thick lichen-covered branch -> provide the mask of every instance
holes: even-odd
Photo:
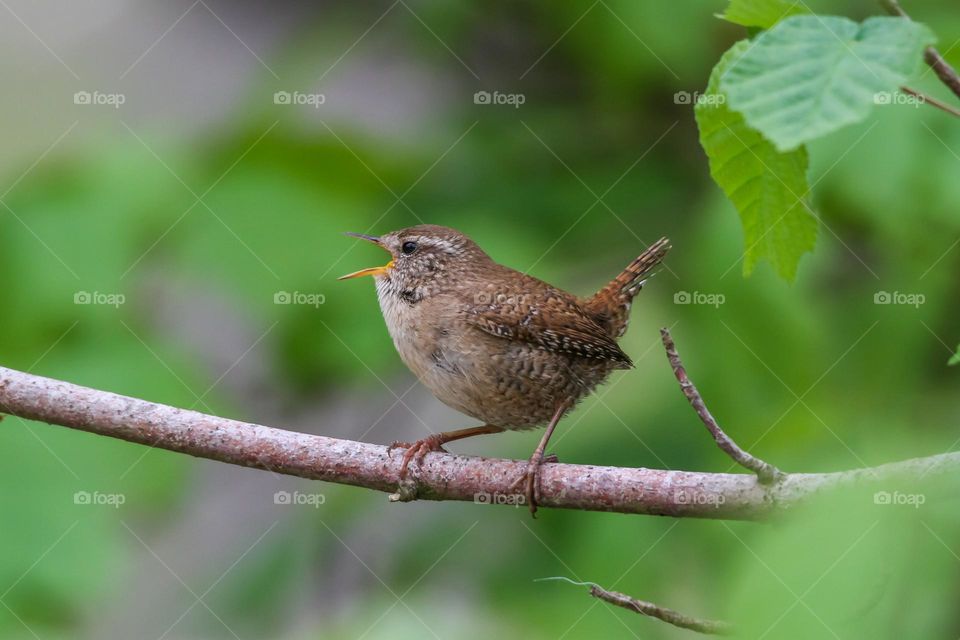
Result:
[[[306,478],[361,487],[392,493],[397,491],[401,452],[388,453],[386,446],[289,431],[190,411],[0,367],[0,412],[12,415],[222,462]],[[859,470],[820,474],[788,474],[776,483],[764,486],[754,475],[551,463],[544,466],[541,477],[541,507],[702,518],[759,519],[778,510],[788,508],[817,493],[835,487],[881,481],[897,477],[930,477],[960,471],[960,453],[950,453]],[[521,499],[510,488],[526,468],[526,461],[470,457],[438,452],[427,454],[402,491],[408,498],[471,501],[481,504],[512,504]],[[4,420],[0,426],[17,429],[16,420]]]

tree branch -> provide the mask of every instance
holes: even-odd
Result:
[[[590,589],[591,596],[646,616],[653,617],[672,625],[705,634],[722,635],[733,635],[733,625],[724,621],[702,619],[686,615],[674,610],[659,606],[651,602],[640,600],[619,592],[607,590],[595,584]]]
[[[689,378],[681,361],[668,328],[660,328],[661,338],[669,361],[683,393],[710,433],[719,447],[723,451],[737,463],[756,474],[762,483],[771,483],[782,479],[786,475],[776,467],[753,456],[742,449],[719,426],[715,419],[707,408],[695,385]]]
[[[293,432],[213,416],[106,392],[0,367],[0,412],[199,457],[306,478],[391,492],[396,490],[402,451],[390,455],[384,446]],[[750,475],[546,463],[541,473],[541,507],[721,519],[758,519],[797,504],[821,491],[857,484],[942,475],[960,471],[960,453],[949,453],[845,472],[789,475],[773,485],[763,485]],[[523,498],[509,488],[526,469],[527,461],[470,457],[438,452],[428,454],[393,499],[454,500],[513,505]],[[13,424],[7,419],[0,426]]]
[[[578,582],[566,577],[540,578],[536,581],[548,581],[557,580],[564,581],[577,586],[589,586],[591,596],[646,616],[658,619],[674,626],[705,634],[720,635],[732,635],[734,630],[732,625],[724,621],[711,620],[693,617],[668,608],[662,607],[651,602],[640,600],[619,592],[608,590],[593,582]]]
[[[936,74],[942,83],[960,98],[960,76],[956,71],[943,57],[935,47],[929,45],[924,51],[924,61]],[[910,19],[909,15],[904,11],[897,0],[880,0],[881,6],[891,15]]]

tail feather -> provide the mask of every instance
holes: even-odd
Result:
[[[615,278],[606,286],[593,296],[586,300],[583,305],[585,310],[614,337],[619,338],[624,334],[627,328],[631,303],[635,295],[641,290],[652,270],[659,265],[671,247],[668,238],[661,238],[637,257]]]

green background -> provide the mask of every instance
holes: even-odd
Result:
[[[957,446],[959,370],[945,366],[959,339],[960,124],[931,107],[878,106],[867,121],[811,144],[812,202],[821,221],[817,246],[788,285],[766,263],[742,278],[743,234],[736,212],[710,179],[690,105],[675,95],[703,91],[713,64],[746,30],[716,18],[724,3],[605,1],[593,3],[326,3],[116,3],[100,6],[11,4],[4,9],[0,239],[0,364],[146,399],[295,430],[382,443],[473,424],[432,398],[401,364],[383,326],[371,281],[335,281],[336,276],[383,261],[380,251],[341,235],[341,231],[379,233],[423,222],[453,226],[470,235],[496,259],[575,292],[589,295],[662,234],[674,242],[666,266],[641,294],[623,345],[637,367],[619,374],[560,425],[551,447],[564,462],[710,471],[732,471],[682,397],[659,345],[658,327],[671,327],[690,374],[725,429],[747,449],[788,471],[830,471],[949,451]],[[787,520],[762,525],[542,510],[536,522],[522,509],[453,503],[388,504],[383,494],[241,469],[8,417],[0,429],[0,637],[127,638],[686,637],[690,634],[592,600],[582,587],[533,580],[554,575],[591,581],[697,615],[734,620],[752,637],[957,637],[960,568],[956,487],[920,487],[923,506],[879,506],[860,494],[819,503]],[[960,17],[951,1],[929,0],[906,8],[935,31],[949,60],[960,65]],[[541,434],[529,431],[456,443],[455,452],[526,459]],[[77,91],[124,94],[122,106],[73,104]],[[274,104],[276,91],[324,94],[321,106]],[[477,90],[524,95],[521,106],[474,104]],[[843,2],[828,9],[859,20],[879,12],[871,2]],[[323,295],[319,306],[274,304],[278,291]],[[320,506],[275,504],[277,491],[324,497]],[[875,304],[880,292],[923,295],[923,305]],[[80,292],[124,296],[123,305],[75,304]],[[75,504],[76,492],[122,497],[122,506]],[[955,103],[930,72],[910,84]],[[678,304],[686,293],[713,296],[723,304]]]

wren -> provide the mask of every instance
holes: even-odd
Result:
[[[526,499],[534,516],[539,492],[539,471],[548,441],[561,418],[616,370],[632,368],[631,360],[616,343],[627,328],[632,301],[643,286],[647,276],[671,248],[666,237],[651,245],[600,291],[587,298],[577,297],[538,279],[495,262],[469,237],[451,228],[424,224],[376,236],[348,232],[390,252],[391,260],[384,266],[360,270],[339,279],[373,275],[382,313],[390,335],[403,362],[438,399],[453,408],[485,423],[481,426],[439,433],[412,443],[395,442],[391,448],[405,447],[400,473],[401,480],[414,456],[419,464],[426,453],[443,449],[442,444],[471,436],[546,426],[546,430],[516,486],[526,481]]]

